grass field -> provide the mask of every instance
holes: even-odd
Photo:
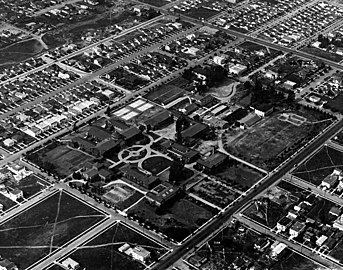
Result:
[[[14,262],[20,269],[24,269],[46,256],[75,237],[103,219],[104,214],[92,208],[63,191],[59,191],[38,204],[20,213],[16,216],[0,225],[0,239],[1,243],[0,252],[1,256]]]
[[[164,157],[158,156],[154,156],[146,159],[142,162],[142,168],[150,172],[154,175],[157,175],[171,166],[172,162],[172,161]]]
[[[242,164],[239,163],[232,166],[229,166],[217,173],[215,175],[219,181],[223,182],[224,184],[231,185],[238,189],[242,191],[244,191],[248,189],[252,186],[260,179],[264,176],[263,174],[258,171],[257,171]]]
[[[149,222],[158,228],[158,230],[177,241],[181,241],[199,227],[212,217],[214,213],[190,201],[186,198],[181,198],[161,211],[156,214],[156,207],[152,206],[145,198],[127,212],[130,214],[134,214],[144,220]]]
[[[292,174],[297,177],[303,180],[311,183],[315,185],[320,185],[323,179],[328,175],[332,173],[335,168],[343,169],[343,152],[339,151],[328,146],[323,146],[320,150],[307,160],[298,167]]]
[[[343,263],[343,238],[342,238],[335,247],[330,253],[329,255],[338,260],[342,263]]]
[[[298,148],[298,146],[304,143],[303,140],[315,132],[317,132],[332,122],[329,121],[315,124],[311,123],[318,120],[312,115],[308,114],[306,119],[310,122],[298,126],[278,119],[279,113],[266,118],[250,129],[243,131],[234,131],[234,134],[227,133],[223,135],[224,148],[230,153],[251,163],[261,168],[268,170],[273,169]],[[298,112],[297,115],[304,115]]]
[[[88,160],[92,159],[92,157],[81,152],[76,150],[71,149],[64,145],[59,145],[46,153],[43,148],[40,152],[40,159],[51,163],[55,166],[57,174],[63,177],[65,177],[82,167],[83,163]]]
[[[41,52],[43,48],[41,44],[38,40],[34,39],[30,39],[30,40],[23,41],[9,46],[0,50],[0,65],[6,64],[9,63],[15,63],[20,62],[32,57],[37,54]]]
[[[127,226],[117,222],[116,224],[99,235],[85,245],[80,247],[70,255],[70,257],[80,263],[80,269],[86,268],[88,270],[122,270],[126,269],[135,270],[143,269],[146,267],[139,262],[134,260],[127,255],[118,251],[119,247],[126,243],[130,244],[131,247],[137,246],[141,246],[151,252],[151,258],[153,260],[165,253],[167,250],[153,241]]]
[[[330,109],[335,112],[343,113],[343,106],[342,108],[343,101],[343,94],[341,93],[339,93],[338,96],[333,99],[329,99],[327,103],[326,102],[326,106]]]

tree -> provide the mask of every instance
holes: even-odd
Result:
[[[184,166],[183,162],[182,162],[178,159],[174,159],[173,162],[170,167],[169,172],[169,182],[174,184],[179,182],[183,180],[183,172]]]
[[[106,115],[109,116],[111,115],[111,110],[110,106],[108,106],[105,112]]]

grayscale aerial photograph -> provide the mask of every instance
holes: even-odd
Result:
[[[0,0],[0,270],[343,270],[343,0]]]

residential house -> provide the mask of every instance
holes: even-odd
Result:
[[[280,232],[285,232],[291,224],[293,222],[292,219],[289,218],[285,216],[286,217],[282,217],[277,223],[277,230]]]
[[[337,175],[332,175],[332,174],[327,176],[322,180],[321,185],[324,188],[328,188],[326,189],[334,188],[338,185],[339,181],[339,176]]]
[[[289,233],[292,238],[295,238],[299,236],[304,230],[306,228],[306,224],[302,222],[298,221],[296,221],[290,229]]]
[[[328,238],[326,235],[321,235],[316,241],[316,245],[320,247],[325,243]]]
[[[4,140],[3,143],[6,147],[10,147],[14,146],[15,142],[13,139],[8,138]]]
[[[22,198],[23,198],[23,191],[17,188],[15,189],[14,189],[6,193],[3,194],[12,200],[15,201],[16,201]]]
[[[277,242],[277,244],[276,245],[272,245],[271,252],[271,257],[274,258],[274,259],[279,258],[285,253],[287,246],[286,244]]]

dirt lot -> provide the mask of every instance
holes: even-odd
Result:
[[[293,153],[296,147],[301,144],[304,139],[316,130],[322,130],[322,128],[330,123],[329,121],[316,124],[312,124],[312,116],[308,122],[298,126],[278,119],[279,113],[275,113],[271,116],[267,117],[251,128],[243,131],[239,130],[235,131],[229,131],[223,135],[223,141],[225,149],[230,153],[251,163],[263,169],[272,169],[286,158],[281,155]]]

